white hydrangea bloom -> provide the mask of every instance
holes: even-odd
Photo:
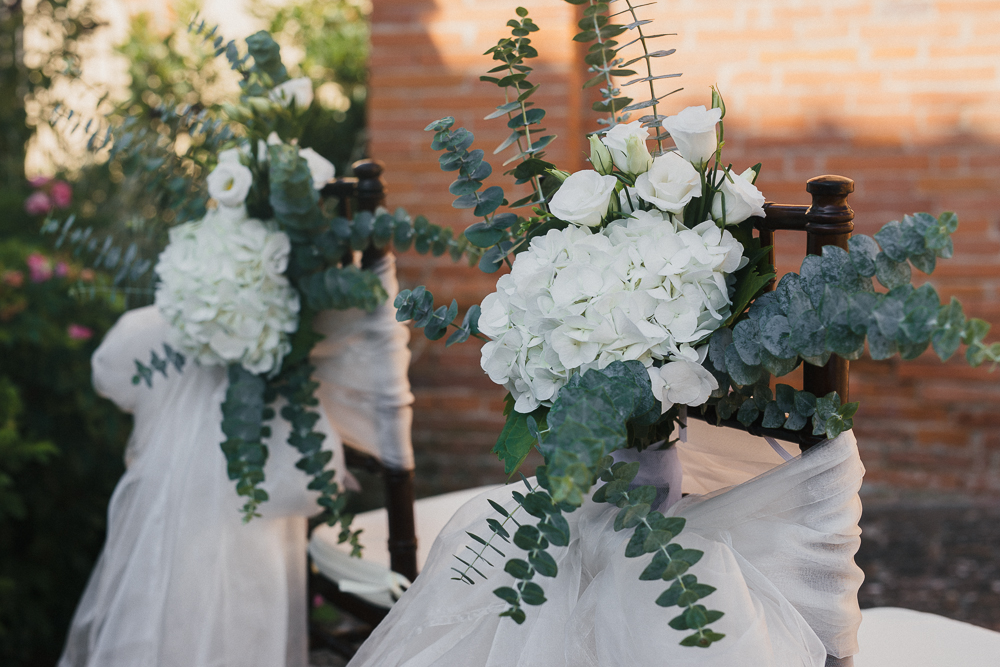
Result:
[[[154,302],[172,327],[173,344],[205,366],[238,363],[252,373],[273,373],[280,369],[283,358],[291,349],[289,337],[298,327],[299,297],[284,275],[291,247],[288,236],[260,220],[247,218],[244,208],[238,211],[221,209],[209,213],[203,220],[180,225],[170,230],[170,242],[160,256],[155,270],[160,279]]]
[[[670,361],[658,368],[647,368],[650,377],[653,395],[661,402],[661,408],[664,413],[675,404],[694,406],[702,405],[708,400],[712,392],[719,387],[717,379],[700,363],[686,359],[681,359],[674,361]]]
[[[482,347],[482,366],[493,381],[511,390],[517,411],[525,413],[550,402],[574,373],[605,367],[614,361],[638,360],[648,368],[657,360],[689,360],[696,364],[703,360],[696,347],[731,315],[726,276],[746,263],[742,247],[728,231],[721,230],[710,220],[689,230],[661,212],[636,211],[630,219],[616,221],[600,232],[574,225],[533,239],[528,250],[517,256],[510,273],[498,279],[497,290],[483,301],[479,329],[492,339]],[[677,389],[671,396],[684,397],[704,393]]]

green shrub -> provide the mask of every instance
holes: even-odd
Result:
[[[0,664],[7,666],[53,665],[58,658],[67,626],[103,542],[108,498],[123,470],[122,454],[131,421],[111,403],[95,395],[90,382],[90,355],[117,316],[118,308],[101,301],[81,303],[67,296],[71,283],[90,276],[78,268],[42,254],[26,243],[9,239],[0,242]]]

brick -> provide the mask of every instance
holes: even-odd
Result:
[[[846,48],[834,49],[796,50],[762,51],[759,58],[762,63],[781,63],[785,64],[809,61],[848,63],[856,61],[857,53],[854,49]]]

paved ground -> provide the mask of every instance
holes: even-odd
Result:
[[[867,576],[859,594],[861,607],[896,606],[934,613],[1000,631],[1000,501],[975,503],[959,498],[898,498],[873,497],[864,499],[865,509],[862,521],[862,545],[856,560]]]
[[[865,573],[866,579],[859,593],[860,607],[895,606],[934,613],[995,630],[1000,631],[1000,502],[974,502],[958,497],[926,494],[903,496],[869,492],[863,494],[862,546],[855,560]],[[341,667],[347,663],[330,652],[313,652],[310,662],[317,667]]]

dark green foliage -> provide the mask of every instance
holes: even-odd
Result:
[[[237,363],[228,367],[228,385],[225,400],[222,405],[222,430],[227,439],[221,445],[227,461],[227,472],[230,479],[237,482],[237,493],[248,498],[242,509],[245,522],[258,515],[256,510],[260,503],[268,500],[268,493],[258,486],[264,479],[264,466],[268,457],[268,448],[263,442],[266,414],[273,416],[273,409],[266,413],[265,398],[267,383],[263,378],[251,373]]]
[[[966,357],[971,365],[1000,360],[1000,343],[982,343],[990,327],[965,318],[960,303],[954,299],[944,306],[929,283],[915,289],[911,284],[910,264],[927,272],[934,269],[935,258],[951,254],[951,233],[958,227],[954,213],[945,213],[937,218],[921,213],[885,225],[874,237],[854,236],[849,243],[850,254],[837,247],[825,246],[822,256],[806,256],[799,273],[786,273],[773,293],[758,294],[744,316],[734,308],[735,327],[718,329],[711,339],[710,367],[734,389],[718,399],[718,415],[724,419],[734,415],[745,425],[762,418],[764,426],[801,430],[812,419],[812,433],[832,438],[851,427],[857,402],[841,406],[836,394],[820,398],[779,384],[778,402],[751,388],[769,377],[786,375],[804,361],[822,366],[833,353],[849,360],[861,357],[867,339],[870,356],[879,360],[898,354],[905,359],[915,358],[930,345],[943,361],[954,355],[961,342],[968,346]],[[889,292],[875,293],[871,278],[875,276]]]
[[[71,264],[65,277],[57,275],[35,282],[30,278],[24,259],[34,248],[9,239],[0,243],[0,389],[0,664],[13,666],[56,664],[69,621],[103,542],[108,499],[123,470],[122,455],[131,420],[108,401],[98,398],[92,389],[90,358],[99,340],[117,317],[120,307],[103,301],[83,303],[66,295],[80,268]],[[88,340],[73,340],[67,333],[73,323],[93,332]]]
[[[546,419],[549,409],[541,406],[530,414],[519,413],[513,409],[514,399],[509,393],[505,399],[505,413],[507,420],[495,445],[492,450],[503,463],[505,472],[508,476],[514,474],[519,468],[538,441],[538,432],[546,430]]]
[[[594,502],[608,502],[620,508],[614,523],[615,530],[632,529],[633,533],[626,547],[625,557],[639,557],[653,553],[652,559],[640,576],[641,580],[649,581],[662,580],[672,583],[656,600],[656,604],[663,607],[678,606],[684,608],[683,613],[670,621],[669,625],[676,630],[695,630],[694,634],[685,638],[681,644],[706,647],[725,636],[706,627],[723,616],[722,611],[711,611],[696,602],[716,591],[714,587],[699,583],[695,575],[687,574],[688,569],[702,558],[703,551],[686,549],[671,541],[684,529],[685,519],[677,517],[666,517],[650,508],[658,495],[654,486],[631,487],[639,468],[639,463],[614,462],[608,455],[600,462],[600,480],[606,483],[594,494]]]

